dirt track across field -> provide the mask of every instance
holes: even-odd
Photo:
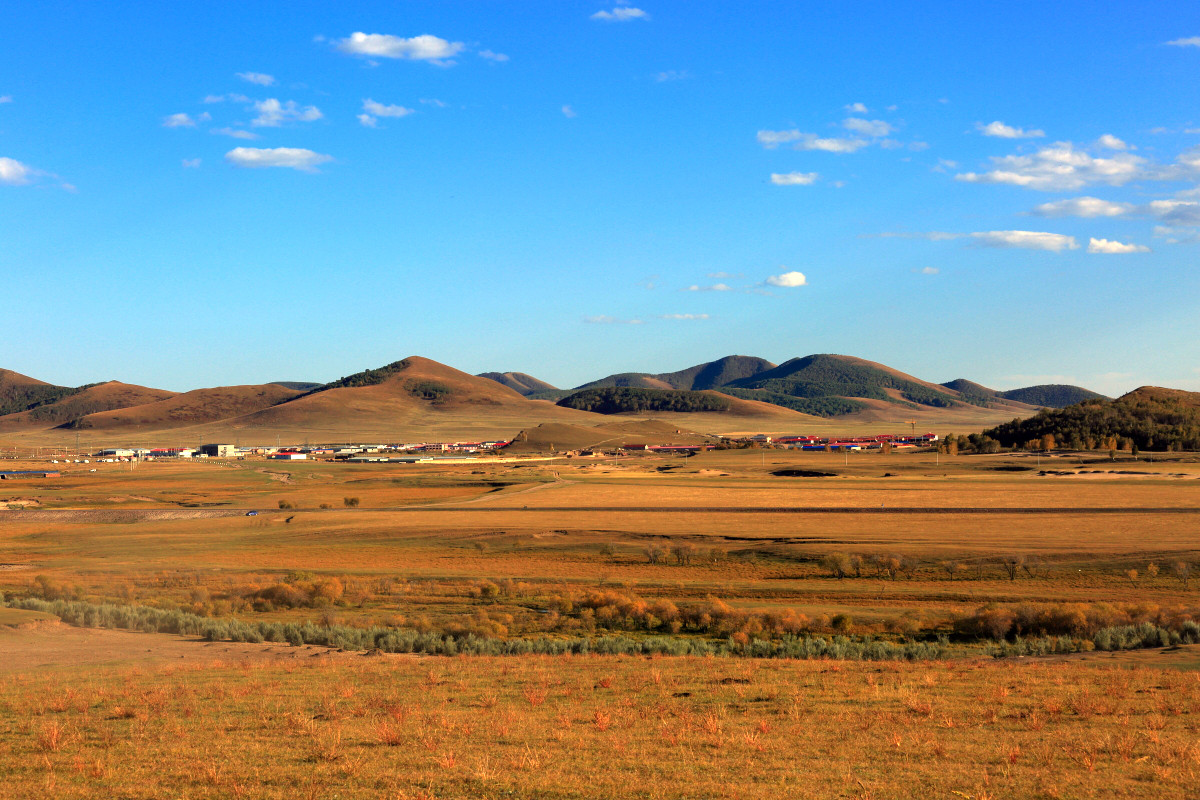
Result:
[[[17,511],[0,511],[0,522],[110,523],[127,523],[149,521],[217,518],[245,516],[248,509],[28,509]]]

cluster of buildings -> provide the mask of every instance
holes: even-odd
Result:
[[[306,460],[310,458],[337,459],[349,459],[367,454],[411,453],[464,455],[496,450],[506,446],[511,442],[504,440],[493,441],[400,443],[394,444],[356,444],[305,446],[241,446],[230,444],[203,444],[197,448],[181,447],[135,448],[110,448],[99,451],[95,456],[102,461],[122,461],[199,458],[244,458],[248,456],[261,456],[276,460]]]
[[[934,433],[913,434],[880,434],[869,436],[846,437],[842,436],[807,436],[801,435],[774,437],[759,435],[748,437],[746,441],[772,445],[789,449],[797,449],[814,451],[835,450],[839,451],[881,449],[886,445],[896,449],[905,448],[927,447],[936,444],[940,438]]]

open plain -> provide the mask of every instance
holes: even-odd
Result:
[[[750,448],[679,456],[628,456],[445,465],[226,460],[68,465],[59,478],[0,483],[0,587],[12,600],[1,621],[0,719],[8,749],[4,779],[22,796],[263,796],[364,797],[695,797],[728,796],[899,797],[917,783],[945,796],[1186,797],[1200,772],[1200,658],[1195,645],[1165,641],[1143,650],[1105,646],[1103,627],[1143,624],[1177,630],[1200,609],[1189,567],[1200,558],[1200,460],[1187,454],[1045,454],[829,453]],[[155,608],[206,621],[258,625],[267,635],[137,633],[137,626],[31,609],[25,598],[79,608]],[[427,647],[330,647],[270,634],[288,626],[315,631],[406,631],[460,644],[453,659]],[[806,659],[752,657],[817,640],[850,644]],[[484,655],[522,640],[542,655]],[[852,646],[872,642],[894,648],[882,662]],[[14,469],[44,467],[43,461],[12,462]]]

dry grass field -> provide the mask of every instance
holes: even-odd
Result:
[[[1200,459],[1014,455],[838,454],[742,450],[699,455],[448,466],[253,461],[69,465],[61,478],[0,483],[0,591],[9,596],[145,605],[242,623],[398,627],[453,636],[562,638],[679,636],[731,647],[795,635],[903,642],[942,640],[944,659],[912,663],[605,656],[457,657],[347,653],[308,645],[200,642],[191,637],[67,627],[0,608],[0,730],[0,775],[22,796],[237,797],[447,797],[896,797],[921,784],[943,797],[1187,797],[1200,767],[1200,659],[1194,647],[1094,654],[1089,631],[1102,625],[1147,622],[1169,628],[1200,613],[1200,580],[1177,570],[1200,561]],[[1003,617],[1008,639],[1067,615],[1075,654],[994,661],[975,631]],[[840,578],[831,565],[838,554],[853,561]],[[45,467],[44,462],[5,462],[5,468]]]

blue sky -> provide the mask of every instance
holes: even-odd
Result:
[[[1114,395],[1147,383],[1200,390],[1200,10],[1195,3],[861,3],[847,9],[791,3],[556,2],[220,3],[21,3],[9,8],[0,38],[0,258],[5,300],[0,366],[66,385],[114,379],[177,390],[272,380],[327,380],[417,353],[470,372],[519,370],[567,387],[617,371],[670,371],[737,352],[778,361],[819,351],[858,355],[940,382],[963,376],[1000,389],[1044,382],[1073,382]]]

